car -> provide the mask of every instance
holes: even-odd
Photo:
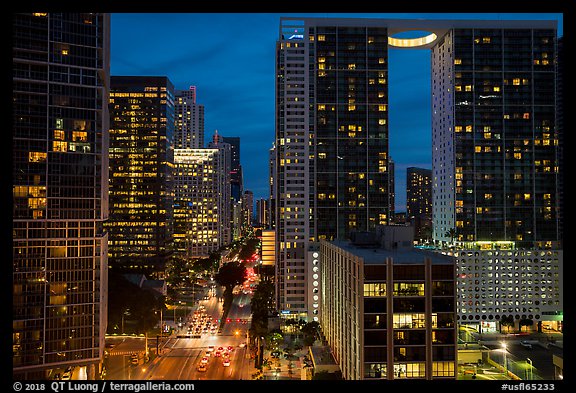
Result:
[[[212,352],[213,350],[214,352],[215,347],[212,345],[208,347],[208,351]]]
[[[225,358],[223,361],[223,366],[225,367],[229,367],[230,365],[230,360],[229,358]]]
[[[240,348],[242,348],[246,347],[246,343],[241,343],[237,346]]]
[[[227,348],[227,352],[228,351],[230,352],[234,350],[233,346],[229,345]]]
[[[221,345],[219,348],[218,346],[218,351],[220,351],[220,352],[224,351],[224,349]]]
[[[532,347],[532,344],[526,341],[520,341],[520,345],[521,345],[526,348],[529,349],[533,348]]]
[[[72,371],[71,367],[68,367],[63,373],[61,379],[62,380],[70,380],[72,375]]]
[[[216,351],[215,353],[215,357],[221,357],[221,352],[220,351]]]
[[[203,357],[200,362],[200,364],[204,364],[204,365],[208,363],[209,361],[208,357]]]
[[[204,364],[200,364],[199,366],[198,364],[197,371],[202,372],[206,372],[207,370],[207,366]]]

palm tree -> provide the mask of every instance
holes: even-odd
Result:
[[[454,239],[457,237],[457,233],[455,228],[451,228],[447,231],[446,232],[444,236],[447,237],[449,237],[451,241],[451,243],[454,243]]]

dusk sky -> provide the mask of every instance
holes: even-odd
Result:
[[[278,38],[280,16],[309,17],[341,17],[411,19],[498,19],[558,20],[558,36],[563,34],[562,13],[487,14],[473,13],[395,14],[368,13],[360,14],[324,13],[214,13],[113,13],[111,31],[111,75],[167,76],[177,89],[187,89],[191,85],[197,86],[197,102],[205,106],[205,142],[210,141],[216,129],[221,136],[237,136],[241,138],[241,163],[244,173],[244,189],[253,191],[255,199],[269,197],[268,173],[269,165],[268,155],[274,141],[275,131],[275,44]],[[412,166],[431,169],[430,50],[391,50],[389,52],[389,153],[395,163],[396,212],[405,211],[406,191],[406,168]]]

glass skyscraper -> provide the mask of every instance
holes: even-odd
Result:
[[[13,124],[12,129],[13,173],[13,252],[12,289],[13,297],[12,363],[14,379],[45,379],[74,366],[85,368],[87,377],[93,380],[101,369],[107,320],[107,235],[103,228],[108,212],[108,105],[109,83],[110,15],[97,13],[56,13],[22,13],[12,15],[13,85]]]
[[[174,192],[173,187],[174,165],[174,86],[167,77],[144,76],[111,76],[110,111],[111,120],[110,131],[110,216],[106,225],[109,232],[109,255],[111,268],[125,271],[149,274],[157,278],[163,278],[165,266],[173,252],[173,206]]]

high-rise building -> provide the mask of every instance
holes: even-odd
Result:
[[[556,65],[557,22],[544,20],[416,20],[302,18],[281,18],[276,61],[276,157],[277,303],[284,316],[312,318],[314,290],[309,270],[317,240],[345,239],[355,232],[368,230],[390,221],[388,133],[388,50],[431,50],[432,84],[432,113],[433,239],[439,244],[448,244],[470,250],[503,248],[517,250],[557,249],[561,246],[558,225],[558,138],[556,120]],[[518,319],[537,315],[514,307],[490,307],[486,301],[477,300],[486,307],[486,314],[468,315],[466,319],[500,318],[505,313]],[[555,278],[561,271],[561,253],[550,261],[554,277],[547,278],[556,311],[562,309],[561,283]],[[399,38],[399,34],[409,30],[427,31],[427,35],[416,38]],[[475,296],[474,287],[459,287],[466,296]]]
[[[208,148],[213,149],[218,149],[220,153],[220,170],[224,171],[222,181],[219,185],[219,193],[222,218],[223,219],[222,223],[223,227],[221,228],[223,244],[229,244],[232,238],[234,217],[233,216],[233,208],[231,194],[231,168],[232,156],[231,145],[223,141],[223,137],[219,135],[216,129],[212,141],[208,144]]]
[[[240,201],[243,193],[243,175],[242,168],[240,160],[240,137],[227,137],[223,136],[222,139],[223,142],[230,144],[231,148],[231,170],[230,174],[231,190],[231,197],[236,201]]]
[[[176,90],[175,95],[175,125],[174,144],[175,148],[204,148],[204,105],[196,103],[196,86],[190,86],[189,90]]]
[[[277,197],[276,222],[278,249],[276,253],[278,260],[277,302],[284,315],[311,318],[312,297],[306,272],[306,263],[312,242],[322,239],[345,239],[353,232],[373,229],[376,225],[389,223],[388,159],[388,90],[387,29],[380,22],[323,18],[281,18],[276,60],[276,145],[277,176],[276,193]]]
[[[256,200],[256,223],[260,226],[264,228],[268,228],[270,224],[269,215],[269,200],[267,199],[261,198]]]
[[[52,378],[68,367],[83,368],[88,379],[95,379],[101,370],[107,321],[107,251],[108,237],[102,226],[108,215],[108,115],[110,32],[110,15],[98,13],[20,13],[12,15],[13,90],[12,163],[13,201],[12,322],[13,376],[15,380]]]
[[[188,258],[208,257],[211,253],[229,242],[227,229],[231,225],[225,205],[230,203],[222,197],[227,175],[225,167],[226,161],[223,150],[215,148],[204,148],[200,149],[175,149],[174,160],[175,164],[174,233],[175,251],[181,256]]]
[[[461,242],[494,241],[515,241],[517,247],[559,247],[558,218],[558,138],[556,124],[556,69],[555,65],[557,36],[556,21],[462,21],[445,26],[450,28],[432,46],[432,74],[433,180],[434,240],[451,241],[450,231],[455,232],[454,240]]]
[[[243,222],[243,227],[249,227],[253,225],[254,219],[254,196],[252,191],[246,190],[243,195],[242,200]]]
[[[389,204],[390,218],[389,222],[394,224],[394,215],[396,210],[395,185],[395,164],[391,156],[388,162],[388,179],[389,183],[388,187],[389,193]]]
[[[276,149],[274,144],[273,146],[269,151],[269,215],[269,222],[270,220],[269,229],[275,229],[276,225],[276,187],[275,188],[277,174],[276,167]]]
[[[407,219],[411,222],[415,229],[415,239],[431,239],[432,209],[432,171],[429,169],[410,167],[407,168],[406,191],[406,199]]]
[[[109,232],[109,252],[110,266],[115,269],[148,274],[158,278],[163,278],[165,266],[173,252],[173,187],[174,153],[173,145],[174,129],[174,86],[167,77],[145,76],[112,76],[109,108],[111,121],[110,126],[110,215],[106,226]]]

